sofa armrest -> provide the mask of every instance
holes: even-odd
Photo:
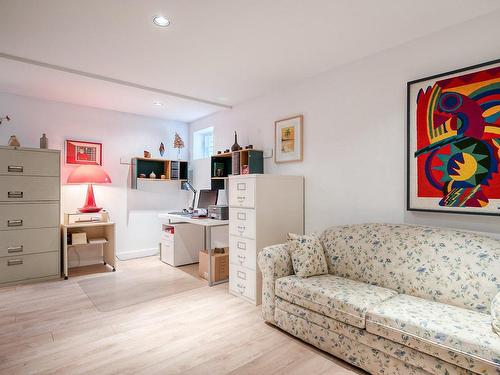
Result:
[[[262,274],[262,312],[264,320],[274,324],[275,294],[275,280],[282,277],[294,274],[291,258],[285,244],[280,244],[264,248],[258,255],[258,264]]]

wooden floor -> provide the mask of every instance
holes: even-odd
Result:
[[[235,374],[359,374],[363,373],[263,322],[260,315],[260,309],[230,295],[226,283],[212,288],[204,287],[108,312],[99,312],[77,282],[88,277],[114,277],[100,266],[89,269],[81,269],[66,281],[55,281],[0,288],[0,374]],[[135,270],[167,266],[154,257],[118,262],[117,271],[133,275]],[[175,271],[195,273],[193,266]]]

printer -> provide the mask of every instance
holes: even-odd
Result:
[[[228,220],[229,218],[229,209],[228,205],[209,205],[208,208],[208,217],[212,219],[223,220]]]

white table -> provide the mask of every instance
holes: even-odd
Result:
[[[208,254],[208,285],[211,286],[223,283],[228,282],[228,279],[215,282],[212,282],[212,257],[211,234],[211,229],[214,227],[229,225],[229,220],[219,220],[207,218],[194,218],[190,216],[166,213],[160,213],[158,216],[160,219],[169,221],[168,223],[184,222],[204,226],[205,242],[205,249]]]

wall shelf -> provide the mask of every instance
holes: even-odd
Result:
[[[264,173],[263,158],[263,150],[246,149],[228,153],[224,153],[213,155],[211,158],[211,190],[224,189],[229,175],[240,175],[244,165],[248,165],[250,174],[260,174]]]
[[[136,157],[131,160],[131,189],[137,189],[137,180],[144,181],[166,182],[175,181],[187,181],[188,177],[188,162],[186,161],[171,160],[154,158],[148,158]],[[152,172],[156,175],[156,179],[149,178],[149,176]],[[165,175],[165,179],[161,179],[161,175]],[[139,177],[142,174],[148,177]]]

